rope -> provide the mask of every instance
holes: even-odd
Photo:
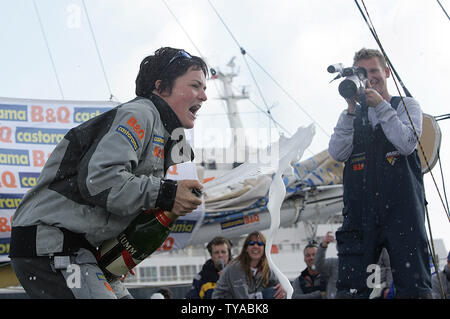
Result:
[[[234,41],[240,50],[241,53],[246,64],[250,74],[261,98],[263,102],[266,107],[266,111],[269,115],[270,114],[270,110],[258,83],[245,56],[246,52],[246,51],[239,43],[227,25],[213,5],[210,0],[208,0],[209,3],[212,8]]]
[[[443,172],[442,167],[440,156],[439,152],[438,154],[438,158],[441,175],[441,178],[443,187],[444,195],[447,207],[447,211],[450,211],[449,206],[449,205],[446,193],[446,189],[445,185]]]
[[[440,287],[441,296],[446,300],[446,296],[444,291],[443,284],[440,277],[439,270],[440,272],[438,261],[437,263],[434,245],[434,242],[432,234],[430,220],[427,206],[425,206],[426,212],[426,217],[430,236],[430,240],[426,242],[428,243],[428,248],[432,253],[431,255],[433,264],[436,271],[436,273]],[[430,248],[430,244],[431,242],[431,246]]]
[[[251,60],[260,68],[261,68],[264,73],[269,76],[269,77],[288,97],[290,99],[294,102],[296,106],[300,108],[313,122],[317,126],[318,126],[327,137],[330,137],[326,130],[303,108],[300,105],[279,83],[279,82],[275,80],[273,76],[259,63],[240,45],[236,38],[233,34],[230,29],[217,11],[213,5],[210,0],[208,2],[228,32],[240,50],[241,54],[243,55],[248,67],[250,68],[246,60],[245,59],[245,55],[248,55]]]
[[[439,0],[437,0],[437,1],[439,5],[443,11],[445,15],[446,15],[450,22],[450,17],[442,5]]]
[[[38,8],[36,4],[35,0],[33,0],[34,7],[36,12],[41,30],[47,49],[51,62],[54,73],[57,83],[61,97],[64,101],[64,96],[62,88],[58,75],[57,71],[52,54],[49,45],[47,38],[41,19]]]
[[[288,92],[282,86],[272,75],[263,68],[263,66],[258,63],[251,55],[247,53],[247,54],[253,61],[256,65],[260,67],[265,74],[275,83],[278,88],[280,88],[285,95],[300,109],[305,113],[310,120],[312,120],[315,125],[320,128],[323,133],[328,137],[330,138],[331,137],[327,131],[316,121],[314,119],[295,99],[292,95]]]
[[[181,23],[180,21],[175,14],[171,9],[167,2],[163,0],[162,1],[168,10],[169,12],[175,20],[178,25],[182,30],[195,49],[203,60],[206,61],[206,59],[187,31]],[[216,81],[212,81],[215,87],[217,92],[221,92]],[[226,108],[226,103],[222,99],[221,104],[225,111]]]
[[[87,19],[89,27],[93,40],[102,70],[105,81],[110,94],[110,100],[114,99],[113,98],[113,95],[111,89],[106,73],[103,62],[97,43],[93,30],[86,5],[84,0],[82,0],[82,2]]]

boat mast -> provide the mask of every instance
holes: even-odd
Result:
[[[243,126],[237,105],[238,100],[246,99],[250,98],[244,86],[240,94],[234,94],[232,87],[233,78],[239,74],[235,70],[235,65],[234,61],[235,57],[233,57],[227,65],[232,71],[228,73],[223,73],[219,69],[213,79],[217,79],[221,81],[223,89],[222,95],[218,99],[224,100],[226,102],[228,121],[229,119],[230,126],[232,133],[232,138],[230,148],[234,150],[235,162],[237,162],[239,148],[243,146],[244,156],[246,156],[247,147],[246,138],[243,130]]]

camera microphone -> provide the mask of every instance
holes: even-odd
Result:
[[[341,72],[343,68],[343,64],[341,63],[337,63],[339,64],[335,64],[328,66],[327,70],[330,74],[331,73]]]
[[[220,272],[224,267],[224,261],[221,259],[219,259],[218,262],[217,268]]]

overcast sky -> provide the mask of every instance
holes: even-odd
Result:
[[[140,61],[160,47],[167,46],[182,48],[193,54],[204,56],[210,66],[228,72],[227,64],[234,55],[239,75],[233,82],[238,93],[241,86],[246,86],[252,100],[238,102],[244,126],[257,129],[272,126],[269,119],[253,105],[265,109],[269,105],[274,118],[287,130],[286,135],[293,134],[298,127],[316,123],[316,135],[307,156],[325,150],[340,112],[345,108],[345,103],[336,90],[340,81],[329,83],[333,76],[326,71],[327,65],[340,62],[350,66],[355,51],[363,47],[378,48],[353,0],[209,0],[85,0],[90,19],[111,91],[117,101],[124,102],[134,97],[134,83]],[[86,100],[108,100],[110,95],[81,0],[0,0],[0,97],[51,99]],[[407,88],[420,103],[424,112],[434,116],[449,113],[448,96],[450,68],[450,22],[435,0],[366,0],[365,4],[386,52]],[[196,126],[198,130],[228,126],[223,102],[217,99],[219,83],[209,80],[207,90],[209,99],[201,110]],[[446,247],[450,248],[450,227],[435,187],[427,173],[425,181],[434,238],[445,238]],[[449,144],[450,120],[439,122],[442,133],[441,155],[444,174],[450,184]],[[237,45],[215,13],[210,2],[219,13],[239,44],[248,52],[247,65]],[[34,3],[39,13],[60,84],[60,91],[40,26]],[[228,141],[222,136],[204,136],[203,146],[220,145]],[[432,171],[443,196],[439,166]],[[253,60],[262,66],[292,98],[288,97]],[[170,12],[166,3],[189,35],[191,42]],[[391,95],[398,95],[392,80],[388,80]],[[450,12],[450,0],[440,0],[445,9]],[[254,75],[264,97],[258,91],[250,72]]]

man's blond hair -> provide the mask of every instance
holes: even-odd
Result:
[[[354,54],[353,65],[356,66],[358,61],[365,59],[369,59],[375,57],[377,57],[380,63],[380,64],[383,68],[387,68],[387,64],[384,55],[379,51],[380,50],[363,48]]]

